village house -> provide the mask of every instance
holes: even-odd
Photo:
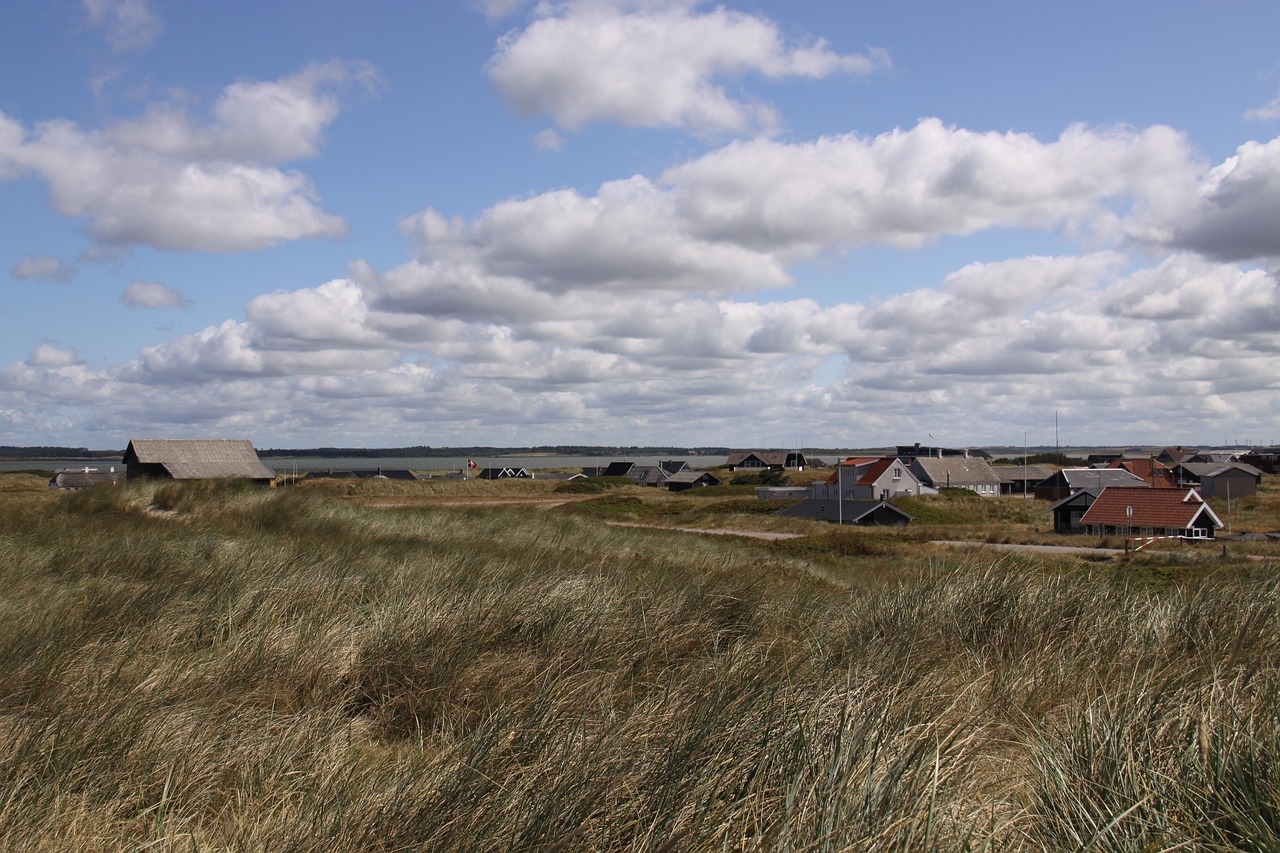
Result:
[[[722,481],[709,471],[691,469],[687,467],[668,476],[664,484],[670,492],[676,492],[695,488],[716,486],[721,485]]]
[[[1203,497],[1226,497],[1241,498],[1255,495],[1264,473],[1256,467],[1243,463],[1214,463],[1186,462],[1175,466],[1172,473],[1179,487],[1195,487]]]
[[[796,451],[753,451],[751,452],[736,452],[729,455],[726,464],[730,471],[790,470],[799,471],[804,470],[808,463],[803,453]]]
[[[1082,534],[1086,531],[1081,519],[1096,500],[1102,489],[1090,487],[1082,488],[1052,504],[1049,508],[1054,520],[1054,532],[1060,534]]]
[[[488,480],[507,479],[534,479],[534,474],[522,467],[487,467],[481,469],[478,475],[478,479]]]
[[[259,485],[274,485],[275,474],[260,461],[251,441],[242,439],[135,439],[130,441],[123,457],[127,479],[156,478],[179,480],[224,478],[247,479]]]
[[[1141,487],[1105,487],[1079,521],[1087,533],[1094,535],[1116,535],[1140,537],[1178,537],[1192,539],[1212,539],[1223,523],[1196,490],[1156,489],[1145,485]]]
[[[1117,459],[1107,465],[1106,469],[1118,469],[1127,471],[1147,483],[1154,488],[1175,488],[1175,483],[1173,474],[1170,468],[1155,459],[1143,457]]]
[[[1045,465],[1002,465],[992,466],[992,470],[999,479],[1000,495],[1024,495],[1032,493],[1037,484],[1053,475],[1056,470],[1053,466]]]
[[[935,490],[946,488],[966,489],[984,497],[994,497],[1000,494],[1000,478],[985,459],[969,456],[942,457],[917,457],[910,460],[909,467],[922,486]]]
[[[924,485],[906,462],[895,457],[853,457],[837,463],[836,469],[824,483],[816,483],[810,488],[809,497],[823,499],[832,499],[839,497],[848,500],[887,500],[895,497],[937,493],[935,489]]]
[[[1036,500],[1058,501],[1088,487],[1098,493],[1107,486],[1151,486],[1137,476],[1123,468],[1064,468],[1037,484],[1034,489]]]

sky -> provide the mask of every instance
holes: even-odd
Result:
[[[594,444],[615,446],[866,447],[916,442],[956,446],[1277,444],[1280,433],[1280,4],[1266,0],[1041,3],[829,0],[702,3],[691,0],[284,0],[209,4],[144,0],[53,0],[0,6],[0,444],[122,448],[130,438],[250,438],[259,448]]]

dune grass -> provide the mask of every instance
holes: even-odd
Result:
[[[0,489],[0,844],[4,849],[597,850],[1260,850],[1280,847],[1280,633],[1274,565],[1226,560],[1189,572],[944,552],[908,539],[839,531],[784,543],[761,543],[606,525],[592,513],[521,508],[371,507],[326,489],[254,490],[223,484],[132,484],[62,495]]]

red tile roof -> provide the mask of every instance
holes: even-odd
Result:
[[[879,461],[882,457],[849,457],[837,463],[837,468],[829,477],[826,482],[830,486],[836,484],[839,477],[839,466],[854,468],[874,462]],[[892,459],[895,457],[888,457],[887,458]]]
[[[1170,529],[1183,529],[1191,527],[1200,513],[1208,512],[1216,527],[1222,526],[1220,521],[1196,491],[1191,490],[1185,493],[1180,490],[1156,489],[1141,487],[1106,487],[1081,519],[1081,524]],[[1127,511],[1132,508],[1132,515]]]
[[[887,457],[878,459],[868,466],[857,482],[860,485],[871,485],[893,464],[898,460],[892,457]]]
[[[1175,484],[1171,469],[1159,462],[1149,458],[1130,458],[1117,460],[1106,466],[1111,469],[1121,469],[1126,470],[1157,488],[1173,488]]]

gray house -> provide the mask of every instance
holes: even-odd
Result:
[[[909,461],[893,457],[854,457],[838,463],[835,472],[823,483],[815,483],[810,490],[810,497],[832,499],[838,496],[846,499],[878,501],[897,497],[936,493],[935,489],[921,482],[911,467]]]
[[[983,458],[957,456],[953,457],[917,457],[910,460],[911,471],[923,485],[933,489],[952,488],[966,489],[985,497],[995,497],[1001,493],[1001,479]]]
[[[251,441],[243,439],[135,439],[130,441],[123,458],[128,480],[139,478],[155,478],[179,480],[224,478],[247,479],[262,485],[272,485],[276,475],[260,461]]]
[[[1261,482],[1263,472],[1254,466],[1243,463],[1203,463],[1187,462],[1174,466],[1173,473],[1176,483],[1180,486],[1195,487],[1203,497],[1226,497],[1241,498],[1255,495]]]

